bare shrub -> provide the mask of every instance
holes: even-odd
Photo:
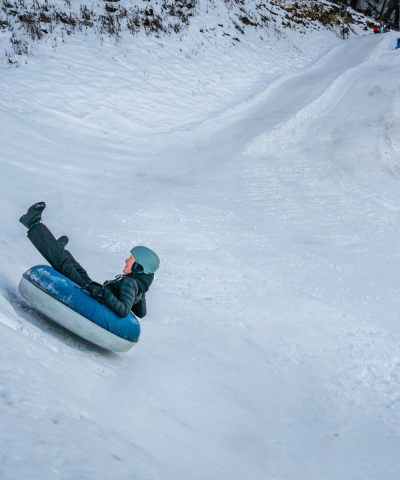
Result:
[[[10,39],[11,44],[14,51],[17,55],[28,55],[29,47],[28,41],[27,40],[17,39],[14,33],[13,33]]]

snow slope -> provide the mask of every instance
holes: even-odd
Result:
[[[272,40],[270,53],[254,43],[205,49],[189,61],[176,50],[175,39],[161,47],[154,38],[143,38],[139,53],[126,43],[117,48],[73,39],[51,56],[33,59],[21,69],[1,70],[0,137],[1,244],[0,301],[0,478],[9,479],[270,479],[274,480],[399,479],[399,290],[398,286],[400,109],[398,69],[395,35],[368,36],[343,42],[321,30],[295,43],[302,52],[287,51],[289,40]],[[46,200],[45,222],[57,235],[68,234],[71,250],[96,280],[103,281],[122,271],[126,254],[134,244],[145,244],[158,251],[163,263],[148,297],[149,314],[142,322],[141,342],[125,355],[111,354],[77,338],[31,309],[19,296],[16,286],[24,270],[43,261],[28,241],[17,219],[33,201]]]

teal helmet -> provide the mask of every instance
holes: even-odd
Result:
[[[136,262],[143,267],[143,273],[150,274],[154,273],[158,270],[160,262],[159,258],[155,252],[148,248],[143,246],[137,246],[130,250],[130,253],[136,258]]]

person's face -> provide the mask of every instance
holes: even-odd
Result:
[[[132,267],[136,261],[136,259],[133,255],[129,255],[131,256],[127,259],[125,261],[126,266],[125,267],[123,270],[123,273],[126,274],[130,274],[132,271]]]

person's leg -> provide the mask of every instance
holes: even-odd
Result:
[[[78,263],[69,251],[65,250],[64,251],[66,255],[67,255],[75,269],[81,277],[86,283],[86,284],[90,284],[94,282],[91,279],[88,275],[86,270]]]
[[[28,231],[28,238],[36,248],[55,270],[62,274],[81,287],[91,283],[91,281],[86,272],[72,256],[69,252],[65,251],[63,247],[59,244],[48,228],[42,223],[35,223]]]

